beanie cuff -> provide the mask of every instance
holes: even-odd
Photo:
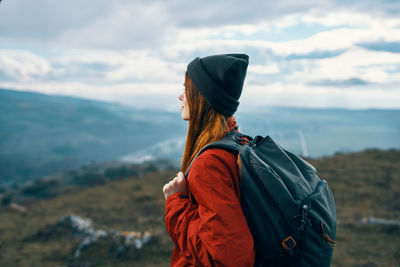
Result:
[[[217,81],[213,80],[210,83],[210,77],[212,77],[203,66],[201,59],[197,57],[188,65],[187,70],[189,76],[194,84],[196,88],[199,92],[212,107],[218,112],[228,116],[232,116],[236,111],[240,102],[229,95],[218,85]],[[223,101],[220,100],[223,99]]]

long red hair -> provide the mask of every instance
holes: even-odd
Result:
[[[206,145],[212,142],[220,139],[224,137],[228,130],[228,125],[229,117],[215,111],[195,87],[187,73],[186,72],[185,81],[185,96],[188,104],[189,112],[189,125],[185,148],[181,168],[184,173],[186,172],[190,164],[199,151]]]

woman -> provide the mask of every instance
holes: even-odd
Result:
[[[193,161],[197,153],[206,145],[223,137],[237,127],[233,115],[239,104],[238,100],[241,94],[248,64],[248,56],[243,54],[227,54],[195,59],[188,64],[185,80],[185,92],[178,97],[182,102],[182,119],[190,121],[182,165],[182,170],[176,177],[163,187],[163,192],[166,198],[166,208],[165,221],[167,230],[175,245],[171,261],[171,266],[253,266],[255,257],[253,240],[240,205],[240,178],[237,163],[237,154],[221,149],[212,148],[207,150]],[[190,169],[186,180],[183,173],[187,171],[190,165]]]

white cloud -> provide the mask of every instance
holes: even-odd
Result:
[[[371,83],[379,83],[383,85],[398,82],[398,73],[393,73],[387,72],[387,66],[395,64],[400,65],[400,54],[395,54],[387,52],[370,51],[359,48],[353,48],[336,57],[313,60],[312,65],[304,59],[304,68],[289,75],[291,80],[296,80],[305,83],[310,81],[327,80],[344,80],[357,77],[358,78]]]
[[[103,64],[112,67],[111,69],[106,71],[102,82],[123,82],[127,80],[137,80],[138,82],[151,81],[167,82],[182,79],[184,73],[185,67],[181,62],[168,61],[164,60],[156,54],[149,52],[151,51],[133,50],[118,50],[114,51],[106,50],[85,50],[87,51],[82,51],[78,54],[72,53],[67,53],[59,57],[55,60],[58,64],[62,64],[65,68],[70,65],[90,64],[97,63]]]
[[[20,50],[10,50],[4,49],[0,51],[0,70],[16,81],[39,81],[46,80],[50,82],[54,80],[68,80],[75,79],[97,84],[100,83],[123,83],[127,81],[135,81],[139,83],[150,82],[165,82],[163,83],[182,81],[186,65],[181,62],[167,61],[147,51],[123,50],[112,51],[108,50],[85,50],[64,52],[62,55],[53,56],[48,58],[40,56],[28,51]],[[89,72],[100,74],[92,78],[83,76]],[[99,65],[105,69],[97,70],[92,70]]]
[[[260,40],[241,39],[237,40],[236,39],[224,38],[224,33],[228,33],[233,36],[237,33],[242,33],[249,27],[249,34],[256,32],[263,33],[267,36],[269,33],[269,28],[263,24],[251,25],[253,26],[243,25],[244,28],[228,26],[214,29],[214,28],[193,29],[181,31],[176,42],[172,43],[162,50],[165,51],[181,51],[187,53],[191,51],[205,51],[219,47],[222,49],[238,49],[255,48],[259,49],[270,50],[277,54],[285,56],[292,54],[303,54],[315,51],[339,50],[348,48],[362,42],[383,41],[391,42],[396,41],[400,41],[400,27],[395,26],[400,24],[400,20],[387,19],[390,21],[398,21],[395,23],[379,23],[373,24],[377,27],[366,27],[352,28],[346,25],[342,25],[342,28],[328,30],[315,34],[310,37],[299,40],[276,42]],[[387,24],[394,27],[380,27]],[[369,21],[373,21],[374,17],[368,17]],[[339,14],[337,20],[338,22],[341,16]],[[297,21],[292,19],[293,22]]]
[[[298,107],[321,108],[331,107],[352,108],[356,109],[361,108],[399,108],[400,98],[400,90],[389,90],[377,89],[363,90],[348,88],[344,89],[307,86],[295,83],[288,84],[278,83],[268,85],[256,86],[248,85],[244,90],[240,101],[243,109],[259,106],[289,106]]]
[[[279,72],[279,68],[277,64],[273,63],[272,64],[260,65],[251,65],[248,67],[248,71],[249,73],[258,74],[274,74]]]
[[[38,77],[43,76],[47,74],[51,71],[51,67],[49,63],[46,59],[36,55],[28,51],[18,50],[4,49],[0,49],[0,71],[4,72],[8,76],[13,79],[24,81],[32,80],[34,76]]]
[[[298,54],[302,54],[309,53],[313,51],[321,51],[347,49],[358,43],[380,40],[400,40],[400,29],[383,30],[373,29],[360,29],[342,28],[318,33],[306,39],[302,40],[288,41],[289,42],[267,44],[275,53],[283,55]]]
[[[139,1],[130,2],[124,1],[106,5],[110,8],[97,16],[92,16],[84,23],[78,24],[70,23],[53,36],[58,37],[45,42],[59,50],[55,53],[38,55],[28,46],[16,49],[0,49],[0,78],[6,76],[12,81],[0,81],[1,88],[28,89],[48,93],[55,93],[127,103],[173,108],[169,102],[174,103],[177,94],[181,91],[186,65],[193,57],[219,53],[244,52],[250,55],[247,86],[242,97],[243,105],[262,104],[274,105],[364,107],[400,107],[399,89],[400,54],[382,51],[371,51],[359,46],[363,43],[400,42],[400,19],[392,16],[384,16],[358,11],[344,11],[333,8],[327,11],[326,4],[313,8],[307,3],[298,3],[299,11],[290,11],[290,2],[272,5],[281,15],[260,16],[258,9],[254,18],[245,21],[245,14],[236,20],[226,15],[219,21],[204,22],[198,25],[183,23],[189,22],[191,13],[179,14],[187,9],[172,11],[172,7],[163,2],[154,1],[144,4]],[[366,83],[362,86],[335,87],[334,83],[325,87],[318,81],[344,81],[352,79]],[[215,19],[218,12],[212,11],[204,16]],[[197,14],[192,21],[205,19]],[[281,34],[285,39],[272,40]],[[178,1],[171,5],[177,7],[182,3]],[[224,3],[217,6],[223,10]],[[293,32],[305,29],[303,33]],[[236,8],[231,15],[237,14]],[[331,1],[328,6],[335,5]]]
[[[134,105],[140,107],[161,108],[174,109],[178,110],[177,104],[178,100],[178,96],[182,91],[183,78],[181,83],[131,83],[107,85],[91,85],[86,83],[76,82],[0,82],[0,88],[8,88],[21,91],[37,91],[46,94],[55,94],[80,97],[105,101],[118,102],[120,103]]]
[[[170,35],[176,31],[173,25],[169,21],[170,17],[163,2],[157,3],[149,3],[145,4],[138,2],[133,2],[129,3],[125,3],[115,6],[106,16],[101,16],[82,27],[76,27],[63,32],[55,42],[56,44],[67,47],[85,48],[128,49],[146,49],[158,47],[170,39]]]
[[[371,14],[356,12],[338,12],[334,11],[326,14],[326,12],[322,14],[318,12],[311,12],[310,14],[306,14],[301,17],[302,21],[309,24],[320,24],[328,26],[340,26],[345,25],[348,27],[358,27],[363,28],[367,27],[372,28],[381,28],[385,29],[390,28],[394,28],[400,25],[400,19],[391,17],[384,17],[378,16]]]

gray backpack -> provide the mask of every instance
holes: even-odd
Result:
[[[207,145],[200,151],[196,157],[209,148],[220,148],[238,153],[240,157],[241,173],[241,205],[254,241],[256,256],[256,266],[316,266],[321,267],[330,266],[336,229],[336,209],[333,195],[326,181],[319,178],[316,169],[310,164],[299,157],[285,150],[268,136],[264,138],[260,136],[253,138],[233,131],[222,139]]]

